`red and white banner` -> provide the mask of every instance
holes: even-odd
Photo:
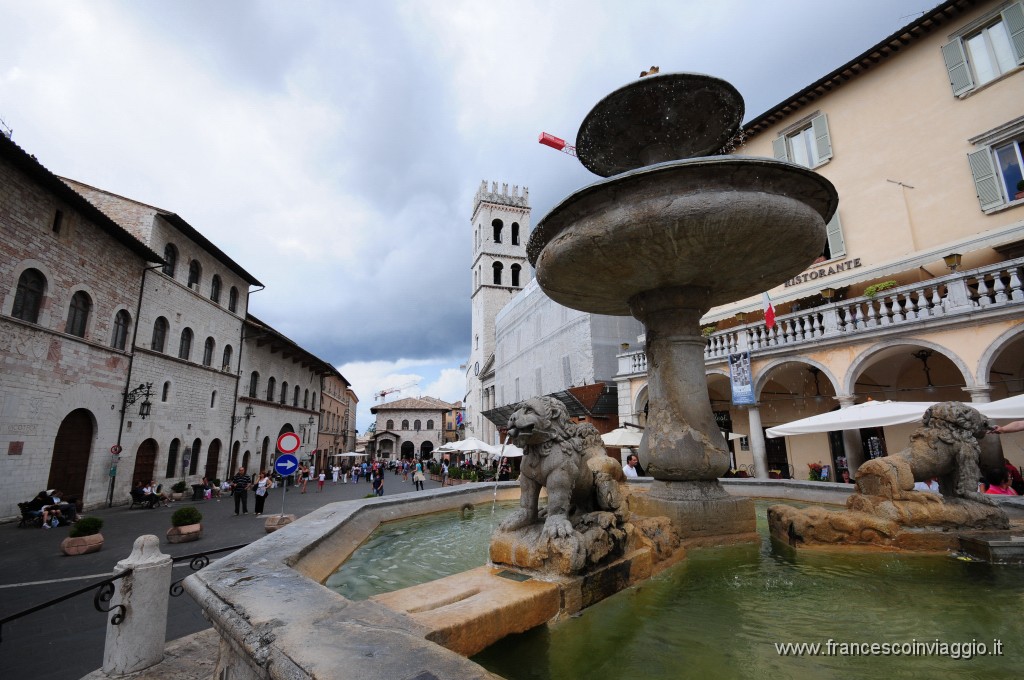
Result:
[[[767,328],[773,328],[775,325],[775,312],[774,307],[766,291],[762,294],[763,300],[763,306],[765,318],[765,323]]]

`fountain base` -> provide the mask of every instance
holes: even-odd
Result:
[[[669,518],[675,531],[687,545],[707,544],[707,538],[714,537],[714,543],[728,543],[759,540],[756,531],[756,520],[753,501],[748,498],[740,498],[729,495],[716,480],[680,481],[667,481],[655,480],[647,493],[635,493],[630,498],[630,507],[633,512],[647,516],[665,516]]]

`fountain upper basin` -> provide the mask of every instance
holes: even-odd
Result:
[[[838,197],[829,180],[801,166],[771,159],[734,156],[716,156],[666,162],[633,170],[582,188],[563,201],[539,222],[526,248],[541,288],[557,303],[586,312],[613,315],[630,315],[628,300],[641,292],[673,287],[699,287],[707,290],[703,310],[754,295],[780,284],[803,270],[822,252],[826,238],[825,225],[837,209]]]

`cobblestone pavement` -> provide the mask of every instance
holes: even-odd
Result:
[[[231,498],[197,502],[179,501],[166,508],[128,510],[126,505],[91,511],[86,515],[103,518],[104,547],[97,553],[72,557],[64,556],[58,548],[68,529],[17,528],[17,522],[0,524],[0,619],[112,575],[117,562],[127,557],[137,536],[151,533],[161,538],[161,551],[174,557],[248,543],[265,536],[262,517],[255,517],[253,495],[249,495],[249,514],[235,517]],[[3,626],[0,648],[0,676],[13,679],[62,680],[79,679],[102,665],[106,617],[93,607],[93,590]],[[368,482],[335,485],[328,481],[322,493],[317,493],[315,481],[308,486],[306,495],[291,488],[284,497],[285,513],[302,516],[327,503],[359,499],[372,491]],[[170,599],[167,633],[168,642],[210,627],[196,604],[186,595]],[[172,545],[165,541],[172,511],[185,505],[195,505],[203,514],[203,538],[196,542]],[[403,483],[401,477],[389,472],[385,477],[385,494],[414,493],[412,481]],[[267,515],[281,513],[282,490],[273,489],[265,505]],[[187,562],[173,566],[172,578],[177,581],[191,573]],[[427,480],[426,489],[439,488],[439,483]],[[35,492],[30,490],[23,494],[27,501]]]

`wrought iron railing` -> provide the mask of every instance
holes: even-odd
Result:
[[[133,572],[130,568],[109,578],[91,584],[56,598],[47,601],[0,619],[0,643],[2,643],[2,629],[3,625],[62,602],[95,589],[94,600],[94,606],[96,610],[103,613],[116,612],[110,620],[111,625],[119,625],[124,619],[126,615],[126,607],[122,604],[106,607],[115,592],[114,583]]]
[[[178,563],[189,561],[190,569],[194,572],[206,567],[210,562],[209,556],[220,553],[231,552],[245,547],[250,544],[242,544],[231,546],[172,558],[172,563]],[[169,592],[172,597],[177,597],[183,594],[184,590],[181,584],[187,576],[173,582],[170,587]]]

